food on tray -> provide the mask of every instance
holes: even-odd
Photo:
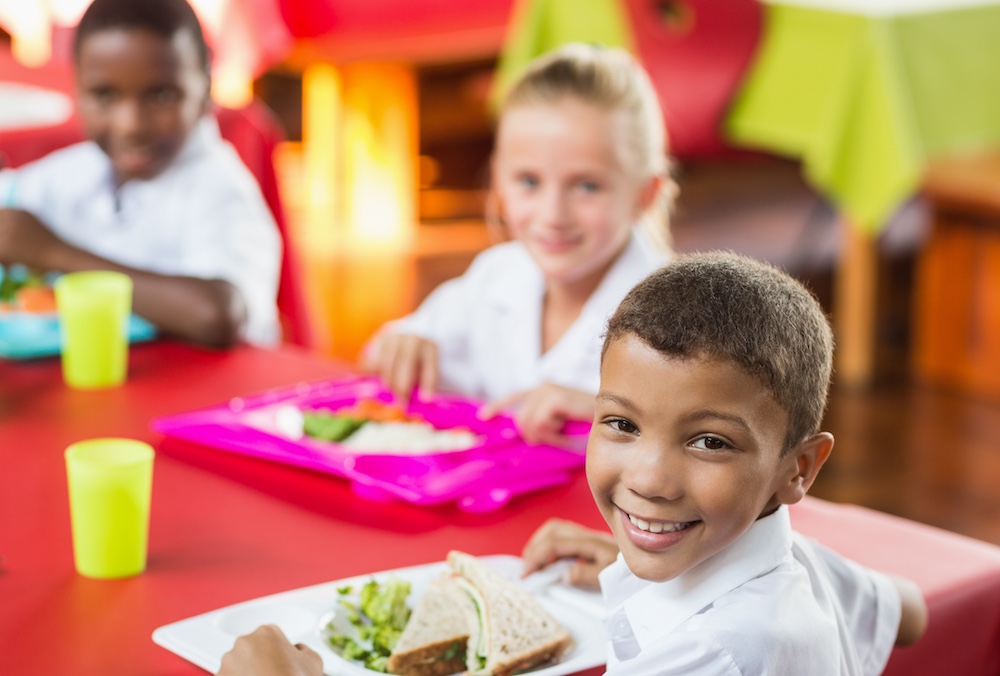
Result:
[[[526,590],[502,576],[477,558],[459,551],[451,551],[446,559],[451,571],[429,587],[412,615],[387,662],[390,673],[406,676],[442,676],[465,668],[471,676],[506,676],[540,666],[557,658],[568,649],[572,641],[569,632]],[[456,644],[462,645],[464,640],[463,660],[458,660]]]
[[[363,585],[356,597],[350,587],[337,590],[341,593],[339,613],[346,612],[350,624],[354,630],[351,634],[341,633],[332,621],[327,627],[327,641],[346,659],[360,661],[369,669],[384,673],[389,655],[399,639],[410,615],[407,599],[410,592],[410,583],[395,577],[391,577],[382,583],[372,580]]]
[[[56,311],[55,296],[51,287],[42,276],[31,272],[21,266],[13,266],[0,269],[0,313],[11,312],[44,313],[52,313]]]
[[[352,406],[336,409],[299,409],[293,406],[280,407],[275,413],[275,424],[284,435],[294,439],[305,437],[334,442],[351,451],[414,455],[464,450],[481,444],[484,439],[465,428],[438,429],[418,415],[406,413],[400,406],[371,399],[361,399]]]

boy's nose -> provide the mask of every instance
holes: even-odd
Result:
[[[117,104],[115,107],[112,120],[115,132],[121,136],[134,134],[138,132],[142,129],[144,122],[144,117],[142,107],[138,101],[126,99]]]
[[[637,458],[628,464],[622,474],[622,481],[625,486],[637,494],[650,499],[676,500],[684,495],[683,468],[677,463],[671,462],[670,453],[657,449],[649,449],[637,454]]]

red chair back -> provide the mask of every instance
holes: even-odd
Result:
[[[308,346],[312,343],[307,310],[302,287],[302,273],[299,260],[293,247],[280,197],[273,160],[273,154],[278,143],[284,140],[282,128],[274,115],[262,102],[255,100],[242,109],[217,108],[215,112],[222,137],[232,144],[243,161],[257,179],[264,197],[272,211],[283,240],[282,263],[277,302],[285,342]]]
[[[684,159],[718,156],[730,152],[720,132],[726,108],[737,87],[758,42],[762,23],[762,11],[759,0],[625,0],[639,58],[650,76],[663,108],[672,156]]]

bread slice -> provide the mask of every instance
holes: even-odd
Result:
[[[507,579],[475,557],[458,551],[451,551],[447,557],[447,562],[456,575],[457,583],[473,600],[473,607],[464,606],[470,622],[466,667],[470,676],[505,676],[534,667],[557,658],[573,643],[570,634],[538,601],[531,593]]]
[[[468,619],[472,604],[468,595],[459,588],[452,577],[446,576],[434,580],[428,587],[416,606],[388,660],[387,667],[389,673],[405,676],[447,676],[460,672],[465,668],[466,648],[470,633]]]

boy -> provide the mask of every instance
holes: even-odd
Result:
[[[715,254],[685,257],[651,275],[628,294],[610,320],[605,340],[594,424],[587,450],[587,476],[596,502],[615,538],[564,522],[549,522],[530,540],[523,553],[528,573],[560,556],[584,558],[576,579],[583,582],[600,569],[600,585],[608,608],[609,674],[878,674],[884,667],[894,642],[913,643],[924,630],[927,612],[916,586],[865,569],[791,532],[786,505],[801,501],[833,447],[833,436],[818,431],[825,405],[832,360],[832,333],[818,303],[802,286],[775,268],[733,255]]]
[[[819,432],[831,371],[833,337],[818,302],[798,283],[773,267],[731,254],[685,256],[655,272],[628,293],[608,323],[594,423],[587,450],[587,477],[596,501],[615,538],[563,521],[549,521],[531,538],[523,553],[527,573],[561,557],[582,558],[574,583],[596,582],[596,571],[607,605],[608,675],[725,674],[837,675],[881,673],[894,643],[913,643],[926,627],[926,609],[915,585],[867,570],[791,532],[786,505],[801,501],[834,446],[831,434]],[[226,666],[276,664],[279,659],[301,667],[314,657],[303,647],[291,647],[272,626],[238,642],[219,673],[270,673],[265,671],[226,672]]]
[[[133,310],[169,334],[210,346],[225,347],[243,339],[260,344],[275,343],[279,335],[276,300],[281,244],[276,225],[255,181],[231,147],[220,139],[216,124],[206,114],[210,102],[208,50],[196,15],[184,0],[94,0],[81,19],[74,40],[79,116],[90,141],[57,151],[17,170],[0,173],[0,265],[21,264],[38,271],[117,270],[130,275],[134,283]]]

